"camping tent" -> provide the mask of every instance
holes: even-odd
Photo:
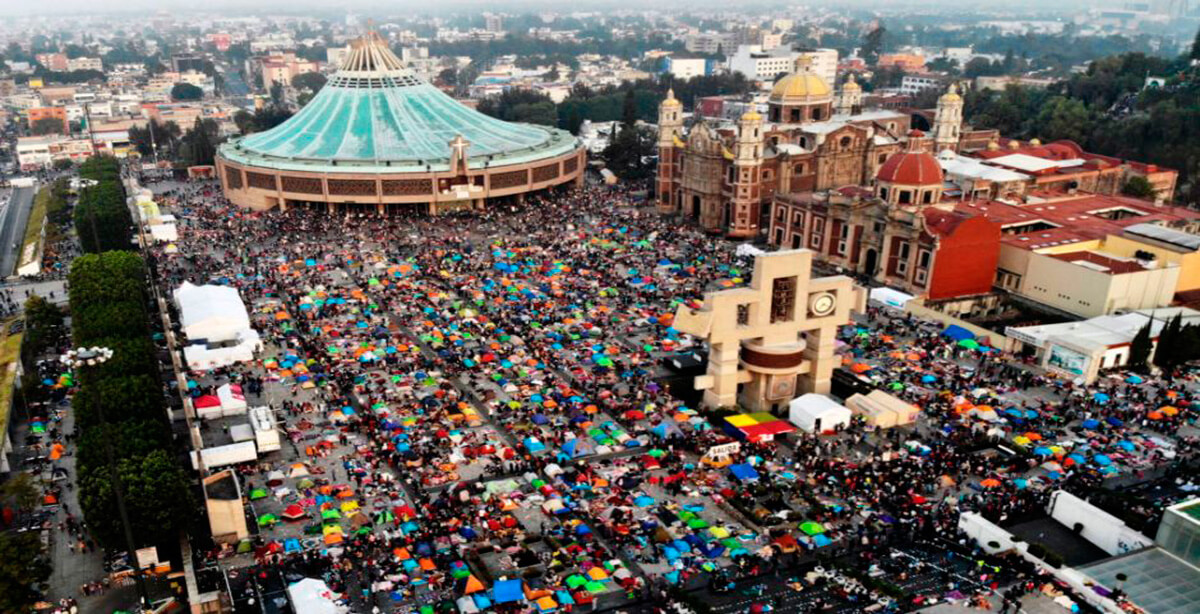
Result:
[[[210,285],[198,286],[186,282],[174,291],[174,299],[178,307],[183,331],[190,341],[204,340],[209,344],[237,340],[240,333],[250,329],[250,321],[245,305],[234,287]]]
[[[222,415],[227,416],[245,414],[247,409],[247,404],[242,389],[240,385],[227,383],[217,388],[217,393],[222,409]]]
[[[306,578],[288,587],[287,592],[294,611],[309,614],[343,614],[349,610],[337,604],[334,599],[335,595],[322,580],[311,578]]]
[[[808,393],[794,399],[789,405],[789,421],[806,432],[818,432],[832,429],[838,425],[847,426],[851,418],[851,411],[826,396],[814,393]]]

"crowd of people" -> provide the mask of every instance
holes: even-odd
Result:
[[[888,561],[897,543],[938,543],[970,555],[975,546],[958,533],[958,515],[968,509],[1001,523],[1040,509],[1054,488],[1091,488],[1121,471],[1134,472],[1196,457],[1196,439],[1173,437],[1192,410],[1149,418],[1151,407],[1187,407],[1191,381],[1115,380],[1089,387],[1040,372],[988,348],[960,345],[931,323],[874,309],[840,336],[847,367],[923,410],[916,428],[876,431],[860,419],[836,434],[797,434],[769,442],[743,442],[730,461],[756,468],[753,479],[701,460],[711,447],[731,441],[717,414],[687,406],[661,385],[661,358],[701,343],[670,327],[675,306],[701,302],[705,292],[748,282],[750,262],[730,244],[642,207],[611,187],[587,187],[465,215],[426,217],[309,209],[254,213],[231,207],[211,182],[162,189],[162,207],[180,220],[180,239],[152,249],[150,267],[164,289],[188,282],[236,286],[265,345],[258,360],[195,374],[197,397],[224,383],[240,384],[253,404],[270,404],[286,428],[289,450],[240,468],[259,523],[248,580],[270,568],[323,578],[358,611],[384,611],[446,600],[481,608],[480,588],[523,577],[525,598],[543,609],[589,603],[668,603],[668,591],[714,586],[715,579],[783,573],[802,560],[852,557],[870,567]],[[902,606],[867,581],[796,580],[796,591],[820,594],[812,603]],[[997,454],[994,444],[1024,437],[1027,454]],[[962,597],[989,594],[1000,583],[984,578]],[[233,553],[215,546],[206,556],[212,561]]]

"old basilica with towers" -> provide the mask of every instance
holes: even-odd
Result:
[[[734,238],[756,238],[767,226],[768,208],[776,196],[829,190],[849,186],[870,185],[889,157],[903,151],[909,138],[910,115],[896,111],[863,109],[863,89],[850,77],[837,95],[811,68],[807,55],[796,59],[795,71],[779,80],[769,94],[766,117],[754,110],[743,114],[734,125],[717,125],[702,119],[684,131],[682,104],[671,94],[660,104],[659,119],[657,203],[661,213],[681,213],[697,220],[703,228]],[[962,129],[962,98],[952,90],[940,99],[931,132],[935,147],[958,150],[963,142],[982,147],[995,137],[994,132]]]

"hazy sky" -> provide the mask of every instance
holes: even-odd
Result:
[[[215,12],[224,11],[232,15],[270,11],[295,12],[314,10],[334,13],[347,10],[395,13],[409,9],[419,12],[473,8],[502,12],[544,9],[560,12],[603,7],[625,7],[642,10],[649,6],[640,0],[585,0],[566,5],[552,0],[520,0],[509,2],[502,0],[440,0],[431,3],[426,0],[201,0],[59,0],[44,3],[33,0],[0,0],[0,14],[30,16],[40,15],[91,14],[104,12],[141,13],[171,10]],[[908,7],[928,10],[941,5],[957,11],[972,5],[996,8],[996,3],[986,0],[778,0],[779,9],[805,4],[825,6],[836,5],[887,8]],[[660,0],[652,5],[659,10],[674,8],[729,7],[727,0]],[[1054,9],[1113,4],[1117,0],[1060,0],[1052,5]],[[1027,6],[1044,10],[1050,7],[1042,0],[1007,0],[1004,7]],[[755,5],[769,5],[777,2],[757,0]]]

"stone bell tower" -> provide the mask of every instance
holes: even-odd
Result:
[[[761,205],[761,169],[763,160],[764,136],[762,115],[753,110],[743,114],[739,120],[737,135],[734,147],[733,169],[730,201],[726,203],[724,226],[729,237],[734,238],[752,238],[757,235]]]
[[[678,175],[677,154],[680,147],[683,127],[681,102],[674,97],[673,89],[669,89],[666,98],[660,103],[658,119],[658,151],[659,155],[657,185],[657,208],[660,213],[674,213],[678,207],[675,198],[674,184]]]
[[[957,91],[957,86],[952,83],[945,94],[938,98],[934,122],[932,128],[935,154],[947,149],[958,151],[963,115],[964,101]]]

